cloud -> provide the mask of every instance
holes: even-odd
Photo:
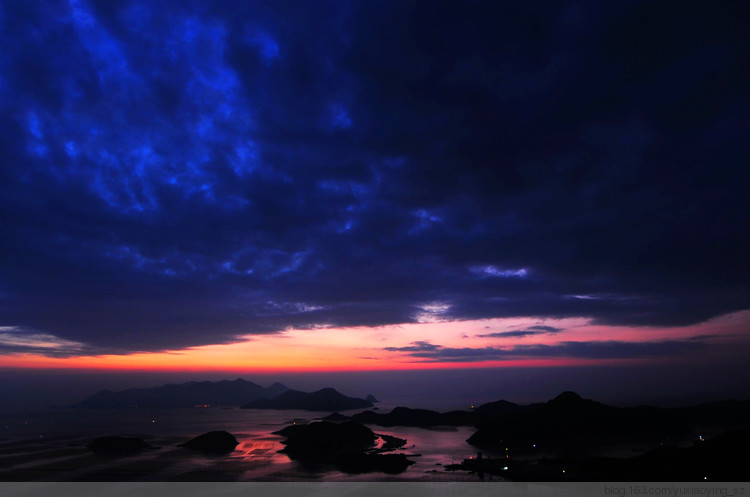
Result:
[[[390,347],[385,350],[405,353],[409,356],[433,362],[465,362],[498,361],[523,358],[553,357],[559,358],[602,359],[622,359],[668,357],[703,350],[708,346],[704,342],[691,340],[666,340],[653,342],[595,341],[582,342],[570,341],[552,345],[539,344],[529,345],[520,345],[510,348],[487,347],[479,348],[450,348],[421,341],[405,347]]]
[[[500,338],[521,337],[545,334],[553,334],[565,331],[561,328],[542,325],[533,325],[524,330],[514,330],[502,332],[496,332],[485,334],[481,334],[476,336],[490,338]]]
[[[500,269],[491,265],[490,266],[476,267],[472,267],[471,271],[478,274],[491,277],[510,278],[525,278],[528,274],[528,270],[524,268],[516,269]]]
[[[537,330],[549,333],[557,333],[563,331],[565,331],[561,328],[551,326],[541,325],[534,325],[529,327],[530,330]]]
[[[35,333],[18,327],[10,326],[0,326],[0,353],[25,354],[39,354],[51,357],[67,357],[88,354],[94,354],[96,351],[82,343],[61,339],[55,336],[44,333]]]
[[[434,345],[426,341],[415,341],[412,346],[398,347],[387,347],[383,350],[405,352],[429,353],[436,352],[443,349],[441,345]]]
[[[599,324],[669,326],[690,324],[749,307],[750,237],[745,229],[748,150],[742,139],[750,130],[742,105],[748,93],[742,63],[749,55],[744,24],[732,5],[687,5],[679,15],[647,1],[622,6],[586,4],[572,17],[562,4],[541,10],[488,2],[470,9],[447,2],[299,2],[291,6],[272,3],[80,2],[5,3],[0,41],[0,110],[6,118],[0,133],[0,322],[111,353],[172,349],[232,341],[295,327],[377,325],[518,316],[589,317]]]
[[[485,334],[477,335],[480,337],[497,338],[520,337],[535,335],[541,334],[545,333],[541,331],[527,330],[512,330],[514,331],[500,332],[496,332]]]

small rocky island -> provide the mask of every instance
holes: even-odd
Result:
[[[225,431],[212,431],[196,437],[180,446],[203,452],[220,454],[233,451],[239,443],[233,435]]]
[[[140,438],[132,437],[110,436],[97,438],[86,447],[97,455],[114,457],[135,455],[146,449],[153,449],[153,447]]]
[[[364,425],[351,421],[339,423],[321,421],[305,425],[292,425],[274,433],[286,437],[284,452],[293,460],[331,464],[341,471],[347,473],[381,472],[395,474],[405,471],[414,462],[407,459],[407,455],[383,453],[404,447],[406,440],[384,435],[377,435]],[[384,442],[380,448],[376,447],[376,442],[379,438]]]

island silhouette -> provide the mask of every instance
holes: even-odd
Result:
[[[442,470],[474,473],[479,477],[498,475],[507,480],[634,481],[676,480],[683,481],[743,481],[748,461],[747,448],[750,441],[750,401],[725,400],[686,407],[658,407],[650,406],[616,407],[585,398],[568,390],[548,401],[523,405],[504,400],[486,403],[472,409],[442,412],[400,406],[381,413],[366,409],[373,406],[370,395],[365,399],[345,396],[331,387],[309,392],[289,389],[277,382],[267,388],[239,379],[232,382],[203,382],[96,394],[70,407],[93,409],[124,405],[133,409],[135,400],[145,407],[159,394],[164,394],[159,406],[203,406],[201,399],[247,409],[328,411],[327,415],[307,424],[294,423],[273,433],[284,437],[282,452],[294,461],[327,465],[345,473],[404,473],[413,462],[412,455],[402,452],[408,440],[372,431],[371,426],[436,429],[442,427],[470,427],[473,432],[466,440],[468,450],[476,453],[461,462],[445,466]],[[87,447],[96,455],[126,457],[151,447],[144,440],[114,435],[93,440]],[[180,446],[213,453],[231,453],[238,443],[233,434],[213,430]],[[698,430],[706,427],[712,435],[704,437]],[[354,409],[365,409],[353,414],[341,414]],[[439,429],[433,436],[441,437]]]
[[[180,384],[172,384],[151,388],[128,389],[116,392],[105,389],[79,402],[65,407],[71,408],[100,409],[154,408],[163,409],[193,407],[236,406],[258,399],[273,398],[289,390],[286,386],[280,383],[275,383],[266,388],[255,383],[238,378],[234,381],[202,382],[188,382]]]
[[[293,409],[313,411],[327,411],[348,410],[360,408],[372,407],[373,403],[369,400],[357,398],[348,397],[329,387],[310,393],[294,390],[288,390],[273,398],[268,398],[258,399],[246,404],[242,405],[242,408],[249,409]]]

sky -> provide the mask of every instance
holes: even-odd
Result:
[[[305,372],[578,367],[659,364],[685,371],[719,362],[736,365],[735,373],[750,377],[745,357],[750,350],[750,169],[748,6],[740,2],[557,2],[325,1],[100,1],[0,2],[0,370]],[[715,374],[718,389],[727,375]]]

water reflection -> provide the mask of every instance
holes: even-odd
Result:
[[[476,476],[446,472],[444,466],[463,460],[475,451],[464,441],[474,432],[470,427],[435,429],[367,426],[376,433],[407,439],[406,446],[394,452],[405,454],[416,463],[399,475],[376,473],[348,475],[323,464],[304,464],[291,460],[279,450],[284,448],[283,437],[271,433],[291,424],[309,423],[320,417],[320,413],[301,411],[281,411],[206,408],[200,409],[109,411],[50,410],[28,414],[24,417],[0,419],[0,426],[8,426],[0,443],[0,480],[35,481],[93,480],[108,481],[224,481],[245,480],[268,481],[309,480],[340,481],[476,479]],[[113,459],[102,459],[90,453],[84,446],[95,438],[109,435],[136,436],[159,448],[136,456]],[[222,429],[234,435],[240,443],[233,452],[223,455],[206,455],[176,446],[200,434]]]

